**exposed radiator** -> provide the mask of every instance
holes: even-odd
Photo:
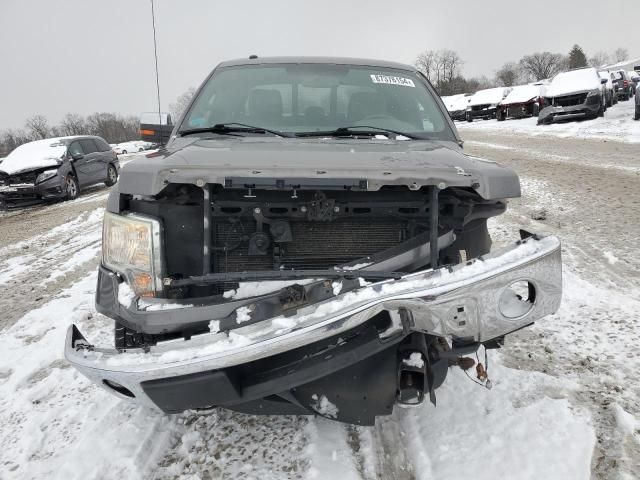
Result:
[[[291,228],[293,241],[275,244],[280,247],[280,263],[284,268],[307,269],[325,269],[376,253],[406,240],[407,235],[406,222],[393,218],[372,219],[373,218],[345,218],[327,222],[291,221]],[[243,219],[233,224],[225,221],[217,221],[214,227],[214,237],[213,272],[220,272],[254,270],[270,270],[274,268],[273,243],[267,255],[248,256],[249,237],[255,232],[255,221],[251,219]]]

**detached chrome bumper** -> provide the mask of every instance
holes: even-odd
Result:
[[[70,363],[88,378],[125,398],[134,398],[139,402],[153,407],[154,403],[145,392],[144,382],[185,376],[190,374],[214,371],[268,357],[316,342],[357,327],[383,310],[389,311],[396,324],[380,334],[381,340],[408,327],[401,325],[399,310],[409,311],[409,330],[473,342],[484,342],[517,330],[557,310],[560,304],[562,284],[560,242],[555,236],[527,238],[509,247],[449,269],[428,270],[410,274],[399,280],[389,280],[368,285],[321,302],[301,308],[292,316],[272,318],[230,331],[198,335],[187,341],[179,340],[163,342],[145,351],[139,349],[120,352],[112,348],[100,348],[90,345],[74,324],[68,329],[64,355]],[[510,288],[515,282],[529,284],[529,301],[519,301]]]

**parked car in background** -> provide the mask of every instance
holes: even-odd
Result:
[[[613,72],[613,81],[617,86],[617,94],[618,98],[624,101],[629,100],[633,96],[634,90],[633,83],[629,78],[627,71],[623,70],[617,70]]]
[[[608,79],[601,79],[595,68],[588,67],[576,69],[560,73],[555,76],[547,88],[544,99],[544,106],[538,117],[538,124],[551,123],[557,120],[566,120],[578,118],[595,118],[599,116],[604,116],[606,99],[605,98],[605,85]]]
[[[53,138],[31,142],[18,147],[9,154],[0,166],[0,209],[35,204],[45,200],[58,199],[75,199],[83,188],[99,183],[104,183],[108,186],[115,184],[118,178],[120,167],[117,157],[109,145],[102,138],[94,136],[76,136]]]
[[[457,120],[461,121],[466,119],[466,110],[470,96],[471,95],[465,94],[460,94],[441,98],[450,116],[453,120]]]
[[[149,142],[135,141],[128,141],[130,142],[125,142],[117,144],[113,147],[114,152],[118,155],[145,151],[145,145]]]
[[[481,90],[471,96],[466,111],[466,121],[471,122],[476,118],[481,118],[486,119],[496,118],[497,105],[506,97],[511,90],[509,87],[500,87]]]
[[[610,107],[617,103],[617,96],[615,88],[614,90],[614,85],[610,71],[599,71],[598,74],[600,78],[606,80],[605,87],[605,94],[606,106]]]
[[[640,95],[636,94],[635,97],[635,106],[634,119],[636,120],[640,120]],[[634,82],[636,86],[636,93],[638,93],[637,89],[640,84],[640,64],[639,66],[635,66],[634,68],[638,74],[639,75],[635,78]]]
[[[633,93],[635,96],[638,92],[638,86],[640,83],[640,73],[639,73],[635,71],[628,71],[628,76],[631,82],[631,85],[633,89]]]
[[[496,114],[497,121],[503,121],[508,118],[521,118],[533,116],[538,116],[546,87],[541,84],[532,84],[530,85],[522,85],[514,87],[504,99],[499,103]]]

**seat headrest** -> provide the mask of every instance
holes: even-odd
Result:
[[[283,111],[283,105],[281,93],[277,90],[269,89],[255,89],[250,92],[248,103],[248,113],[250,117],[259,118],[281,118]]]
[[[375,92],[356,92],[351,95],[349,102],[347,115],[350,122],[352,122],[360,120],[372,115],[387,113],[386,102],[383,96]]]

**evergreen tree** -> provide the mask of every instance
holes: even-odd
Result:
[[[569,68],[571,69],[585,67],[588,65],[587,59],[585,54],[581,47],[575,44],[569,53]]]

